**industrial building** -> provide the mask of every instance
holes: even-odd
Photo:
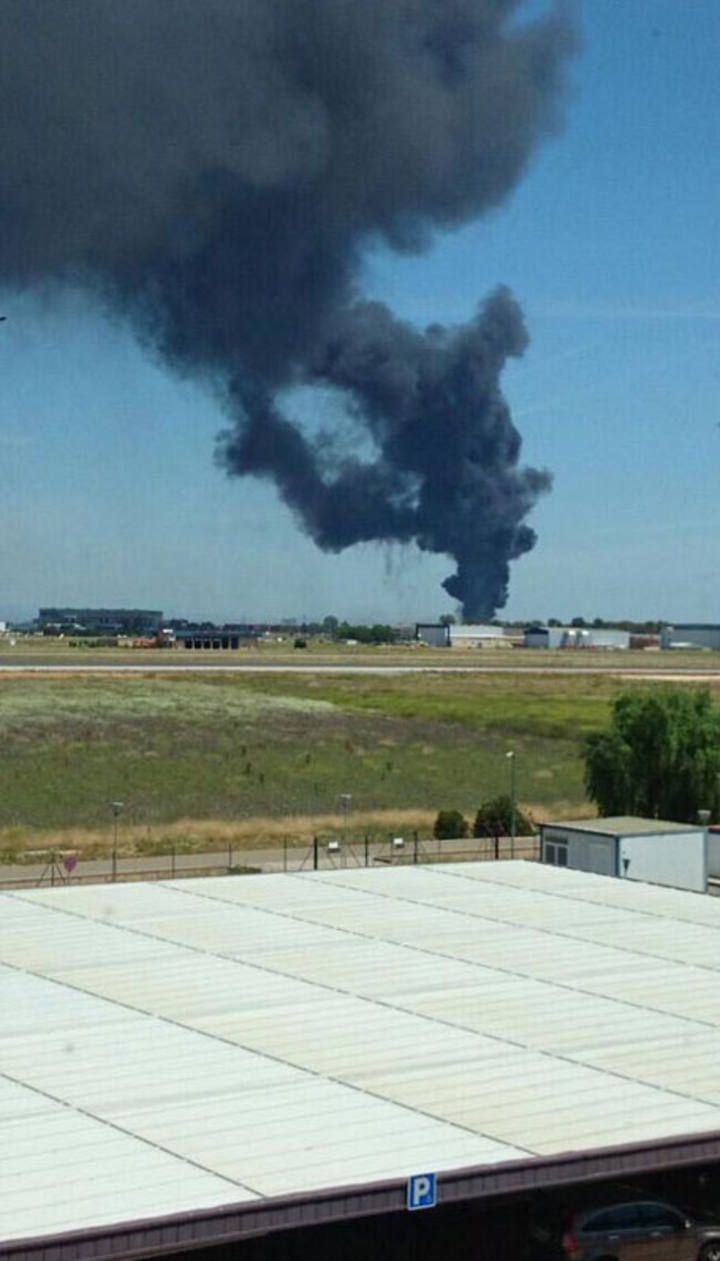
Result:
[[[509,628],[492,624],[455,624],[450,626],[450,646],[459,648],[484,647],[512,647],[511,638],[518,633]]]
[[[720,959],[720,899],[534,863],[504,862],[444,867],[404,867],[17,891],[1,893],[0,1185],[7,1188],[0,1217],[0,1255],[5,1261],[129,1259],[263,1237],[363,1219],[418,1220],[407,1208],[493,1203],[526,1192],[720,1161]]]
[[[258,637],[258,632],[253,632],[250,628],[189,625],[177,630],[173,630],[175,641],[178,645],[189,650],[235,650],[239,648],[241,642],[248,642]]]
[[[415,629],[415,640],[429,647],[450,647],[450,627],[444,623],[417,623]]]
[[[156,610],[130,609],[100,609],[61,607],[39,608],[35,626],[44,633],[83,633],[95,635],[156,635],[163,627],[163,612]]]
[[[720,649],[720,624],[676,624],[664,628],[661,634],[661,648],[666,649],[707,649],[716,650]]]
[[[524,647],[538,649],[615,649],[620,650],[629,649],[631,642],[630,631],[606,627],[597,628],[591,627],[571,627],[534,625],[526,630],[524,636]]]
[[[599,874],[647,882],[706,893],[708,874],[708,839],[706,828],[667,821],[628,816],[600,818],[541,824],[540,858],[543,863]]]
[[[431,647],[477,648],[489,646],[496,647],[511,647],[517,633],[514,629],[492,624],[469,624],[417,623],[415,629],[415,639]]]

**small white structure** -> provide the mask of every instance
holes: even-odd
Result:
[[[613,876],[706,893],[708,873],[708,838],[705,828],[674,822],[626,816],[541,824],[541,862],[607,876]]]
[[[677,624],[663,629],[661,636],[661,649],[707,649],[720,650],[720,624]]]
[[[717,878],[720,877],[720,825],[713,825],[708,828],[707,839],[708,861],[708,876]]]

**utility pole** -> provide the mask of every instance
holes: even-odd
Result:
[[[510,827],[511,839],[511,858],[514,858],[515,852],[516,822],[516,758],[515,751],[511,750],[506,753],[506,757],[510,763],[510,791],[511,813]]]

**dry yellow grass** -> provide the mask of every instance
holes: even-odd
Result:
[[[351,817],[346,821],[341,815],[329,813],[305,816],[257,817],[232,822],[222,819],[183,819],[152,827],[145,825],[119,825],[117,854],[135,854],[155,843],[176,841],[180,845],[200,852],[234,848],[276,847],[286,840],[290,845],[307,846],[315,835],[346,832],[348,836],[362,836],[366,830],[395,832],[419,830],[428,835],[434,821],[434,813],[420,810],[378,810]],[[107,830],[74,828],[23,831],[14,828],[0,830],[0,851],[72,850],[82,854],[111,853],[114,838]]]
[[[366,832],[410,836],[416,831],[425,838],[431,835],[435,817],[435,812],[417,809],[369,811],[350,816],[347,821],[338,813],[317,814],[308,816],[256,817],[231,822],[221,819],[183,819],[152,827],[144,825],[120,825],[116,852],[122,857],[150,851],[154,845],[168,846],[176,843],[179,849],[202,853],[232,849],[278,848],[286,842],[289,846],[308,847],[314,836],[345,835],[353,839],[361,839]],[[71,828],[50,830],[24,830],[0,828],[0,853],[9,858],[39,851],[74,851],[85,857],[102,857],[112,853],[114,838],[107,830]],[[538,823],[549,819],[593,814],[591,809],[579,810],[565,801],[542,807],[523,802],[518,805]]]

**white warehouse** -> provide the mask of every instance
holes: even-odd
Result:
[[[552,865],[706,893],[708,877],[708,849],[707,834],[704,828],[675,822],[627,816],[541,824],[541,861]]]
[[[666,649],[720,649],[720,624],[677,624],[665,628],[661,635],[661,648]]]
[[[524,636],[524,647],[544,649],[628,649],[630,645],[630,633],[625,630],[607,627],[569,627],[536,625],[528,628]]]

